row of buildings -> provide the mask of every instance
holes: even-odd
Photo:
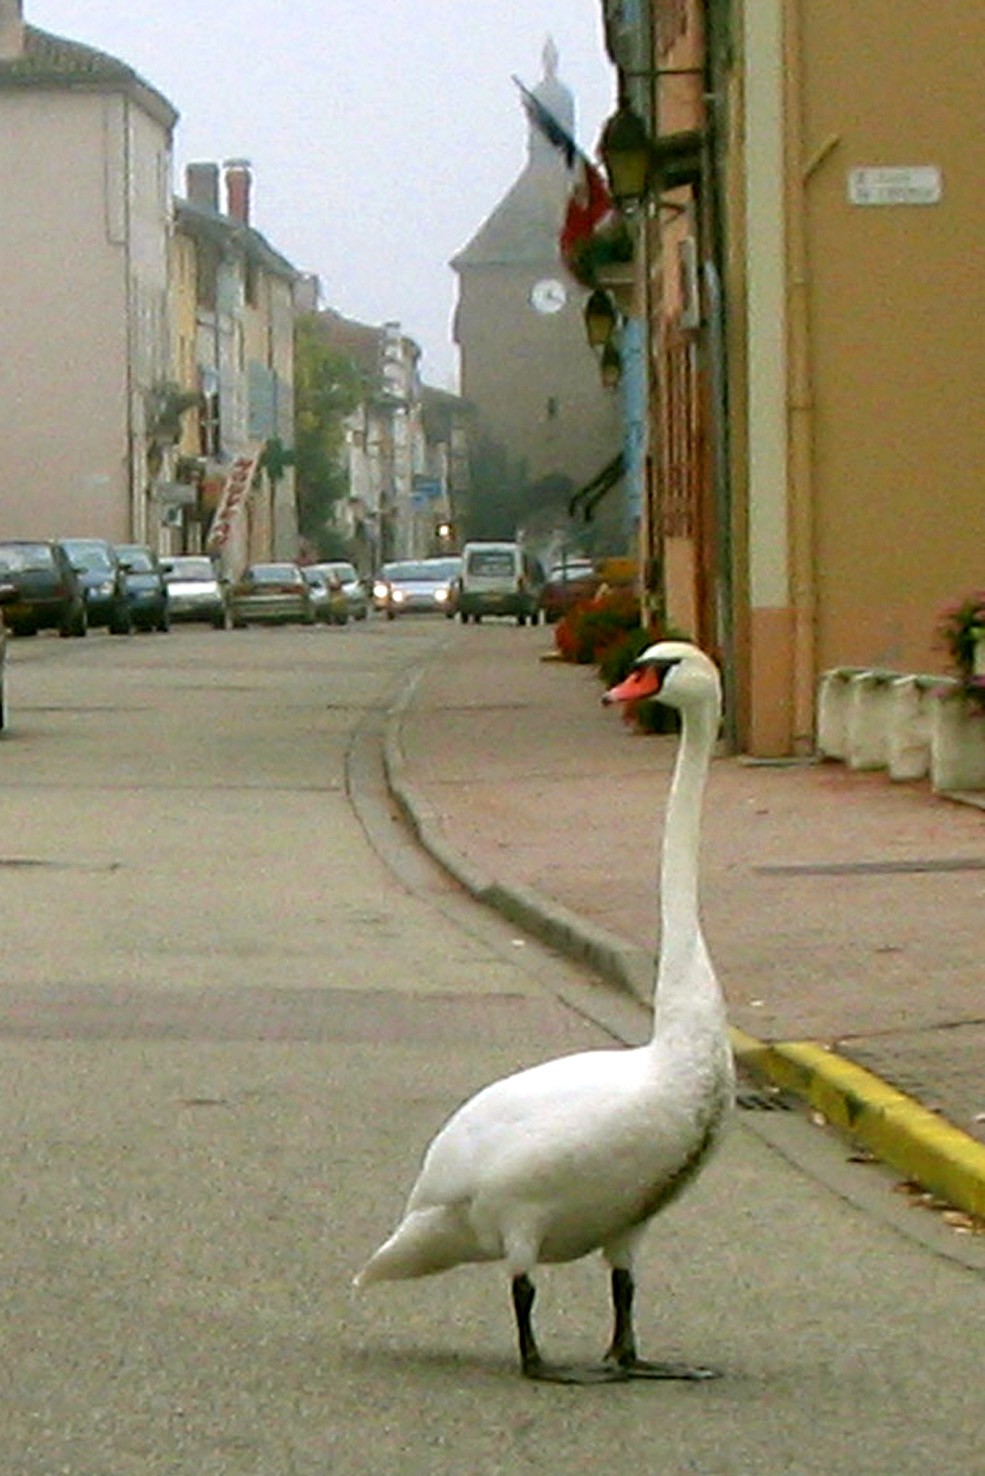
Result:
[[[295,557],[299,548],[294,469],[294,332],[297,312],[314,313],[328,342],[356,358],[366,394],[347,424],[345,453],[352,494],[341,509],[340,526],[368,571],[382,559],[429,552],[451,521],[468,481],[467,416],[459,399],[421,385],[419,347],[394,324],[366,328],[320,307],[317,284],[281,255],[251,223],[251,166],[242,159],[191,164],[180,197],[172,192],[172,147],[177,114],[170,102],[122,61],[26,24],[22,0],[0,0],[0,196],[5,203],[0,231],[4,264],[0,306],[0,401],[5,415],[0,447],[0,515],[4,536],[94,536],[151,543],[163,552],[210,550],[234,571],[250,558]]]
[[[941,607],[980,587],[985,522],[979,321],[985,290],[976,262],[985,209],[978,186],[978,76],[985,57],[985,14],[976,0],[955,0],[943,11],[914,0],[600,0],[617,106],[599,144],[631,259],[588,261],[573,276],[558,247],[573,174],[549,139],[532,127],[519,177],[455,259],[462,398],[423,387],[417,346],[394,324],[370,329],[319,307],[316,290],[250,224],[250,169],[240,161],[192,167],[180,201],[170,187],[174,108],[121,61],[26,26],[20,0],[0,0],[0,199],[14,203],[2,222],[0,493],[5,533],[95,533],[189,548],[205,545],[217,522],[235,560],[249,549],[292,554],[297,537],[293,471],[283,454],[293,423],[292,330],[299,301],[366,374],[369,390],[348,428],[344,532],[368,569],[385,557],[425,552],[461,518],[475,436],[489,436],[521,461],[543,499],[554,544],[635,553],[650,608],[722,656],[732,744],[766,758],[812,750],[818,675],[833,666],[940,672],[947,662],[934,637]],[[534,97],[576,137],[575,112],[549,45]],[[593,354],[585,339],[585,309],[599,294],[613,306],[611,340]],[[645,166],[634,184],[616,177],[633,149]]]

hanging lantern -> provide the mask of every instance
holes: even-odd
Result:
[[[619,350],[611,339],[603,349],[600,362],[600,368],[602,384],[608,390],[614,390],[618,388],[622,377],[622,359]]]
[[[604,126],[599,143],[599,150],[606,168],[612,197],[620,207],[632,207],[646,196],[650,181],[652,143],[644,121],[628,103],[623,103]]]
[[[603,289],[597,288],[588,297],[584,310],[584,319],[589,345],[594,349],[602,349],[610,341],[616,328],[618,320],[618,312],[611,295]]]

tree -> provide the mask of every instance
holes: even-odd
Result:
[[[471,461],[469,489],[464,521],[466,539],[513,539],[522,520],[527,485],[525,462],[511,457],[502,445],[488,437],[483,437],[476,447]]]
[[[295,330],[295,460],[299,535],[317,549],[320,557],[331,557],[338,544],[338,536],[332,525],[335,504],[348,494],[347,472],[342,459],[345,417],[357,407],[365,391],[363,374],[351,358],[326,342],[316,313],[299,316]]]
[[[525,461],[510,457],[504,446],[485,436],[479,443],[472,458],[470,486],[465,516],[465,539],[513,539],[522,531],[527,541],[535,545],[549,543],[556,530],[569,527],[568,505],[576,487],[570,478],[560,473],[551,473],[534,482],[530,482]]]

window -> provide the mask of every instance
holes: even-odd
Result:
[[[214,373],[202,372],[200,379],[199,425],[199,452],[203,457],[218,456],[221,450],[220,398],[218,388],[217,377]]]
[[[196,255],[196,303],[199,308],[214,311],[217,304],[219,255],[215,248],[204,242],[200,242]]]

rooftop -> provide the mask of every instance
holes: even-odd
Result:
[[[190,235],[211,240],[220,248],[237,247],[248,257],[269,272],[294,282],[302,275],[288,260],[273,248],[263,235],[253,227],[211,210],[205,209],[186,199],[178,197],[174,202],[176,228]]]
[[[172,129],[178,118],[178,112],[169,101],[125,63],[97,49],[47,32],[32,26],[25,26],[23,50],[16,57],[0,60],[0,88],[74,88],[98,91],[120,91],[130,95],[166,128]]]

